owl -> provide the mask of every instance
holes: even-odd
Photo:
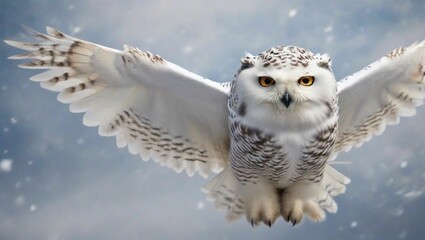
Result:
[[[373,137],[382,133],[387,125],[397,124],[401,116],[412,116],[425,97],[425,41],[406,47],[397,48],[362,70],[337,82],[332,71],[331,60],[327,55],[314,54],[304,48],[293,46],[276,46],[255,56],[248,54],[241,60],[241,65],[231,82],[217,83],[190,72],[152,53],[128,46],[121,51],[105,47],[69,36],[55,29],[47,27],[47,34],[29,30],[39,40],[33,44],[6,40],[7,44],[28,52],[12,56],[11,59],[32,59],[18,66],[23,68],[48,70],[30,78],[49,90],[59,92],[58,101],[69,104],[70,112],[84,112],[83,123],[88,126],[96,126],[101,136],[115,136],[118,148],[127,146],[130,153],[139,155],[144,160],[151,159],[178,172],[185,171],[191,176],[196,172],[205,177],[211,172],[218,173],[203,189],[218,208],[226,210],[226,218],[232,221],[244,216],[254,226],[264,223],[270,227],[280,216],[294,225],[300,223],[304,215],[317,222],[325,219],[325,211],[334,213],[338,210],[334,198],[345,191],[350,179],[331,166],[339,153],[361,145]]]

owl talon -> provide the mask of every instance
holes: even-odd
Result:
[[[324,220],[326,216],[324,210],[331,212],[337,207],[333,199],[323,187],[318,183],[304,183],[300,184],[294,185],[286,190],[283,194],[281,205],[281,213],[284,219],[289,222],[290,221],[294,226],[300,223],[305,213],[312,221],[319,222]]]
[[[265,225],[271,227],[273,225],[274,221],[275,220],[269,219],[264,219],[263,222]]]
[[[283,217],[286,222],[289,222],[291,218],[292,212],[292,210],[290,210],[288,214],[283,214]]]
[[[280,205],[278,200],[278,196],[275,188],[264,184],[258,183],[248,186],[244,186],[248,188],[250,192],[254,192],[261,193],[254,196],[249,196],[245,201],[246,207],[245,212],[248,222],[250,222],[252,226],[257,226],[261,223],[267,226],[271,226],[279,215],[280,213]],[[256,191],[253,190],[255,187]]]

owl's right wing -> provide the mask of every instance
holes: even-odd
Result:
[[[387,125],[399,124],[400,117],[414,116],[416,112],[416,107],[423,104],[425,93],[425,41],[414,44],[408,47],[403,47],[393,50],[379,60],[373,63],[364,69],[346,78],[338,83],[339,107],[339,115],[338,136],[334,148],[334,152],[346,151],[350,150],[353,146],[357,147],[374,136],[382,133]]]
[[[29,53],[12,56],[11,59],[33,59],[28,63],[21,64],[20,67],[34,69],[47,69],[49,70],[30,78],[34,81],[40,82],[41,86],[49,90],[59,92],[58,101],[70,104],[70,112],[84,112],[83,123],[88,126],[98,126],[99,134],[103,136],[116,136],[118,147],[128,146],[129,151],[133,154],[138,154],[145,160],[151,159],[179,172],[185,170],[190,175],[197,171],[204,177],[211,171],[220,171],[228,162],[229,141],[227,107],[228,87],[201,77],[165,60],[157,55],[126,46],[124,51],[120,51],[68,36],[52,28],[47,27],[48,35],[33,32],[40,41],[35,43],[27,43],[12,41],[5,42]]]

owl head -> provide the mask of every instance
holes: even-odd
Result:
[[[238,104],[235,110],[246,121],[265,128],[275,129],[284,125],[291,127],[286,129],[314,127],[319,122],[327,119],[337,111],[337,98],[336,81],[331,68],[331,59],[326,55],[316,55],[305,49],[294,46],[279,46],[270,49],[256,56],[248,54],[245,58],[241,59],[242,65],[234,80],[234,90],[238,97]]]

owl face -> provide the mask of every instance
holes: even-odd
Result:
[[[330,68],[330,59],[326,56],[313,55],[312,53],[304,49],[297,47],[290,46],[288,47],[276,47],[262,53],[258,56],[248,56],[242,60],[242,65],[241,70],[236,78],[236,89],[239,99],[240,114],[247,121],[262,125],[266,124],[273,129],[283,125],[289,125],[293,128],[298,126],[304,128],[316,125],[318,121],[323,121],[329,118],[330,112],[336,110],[331,108],[337,103],[336,80]]]

